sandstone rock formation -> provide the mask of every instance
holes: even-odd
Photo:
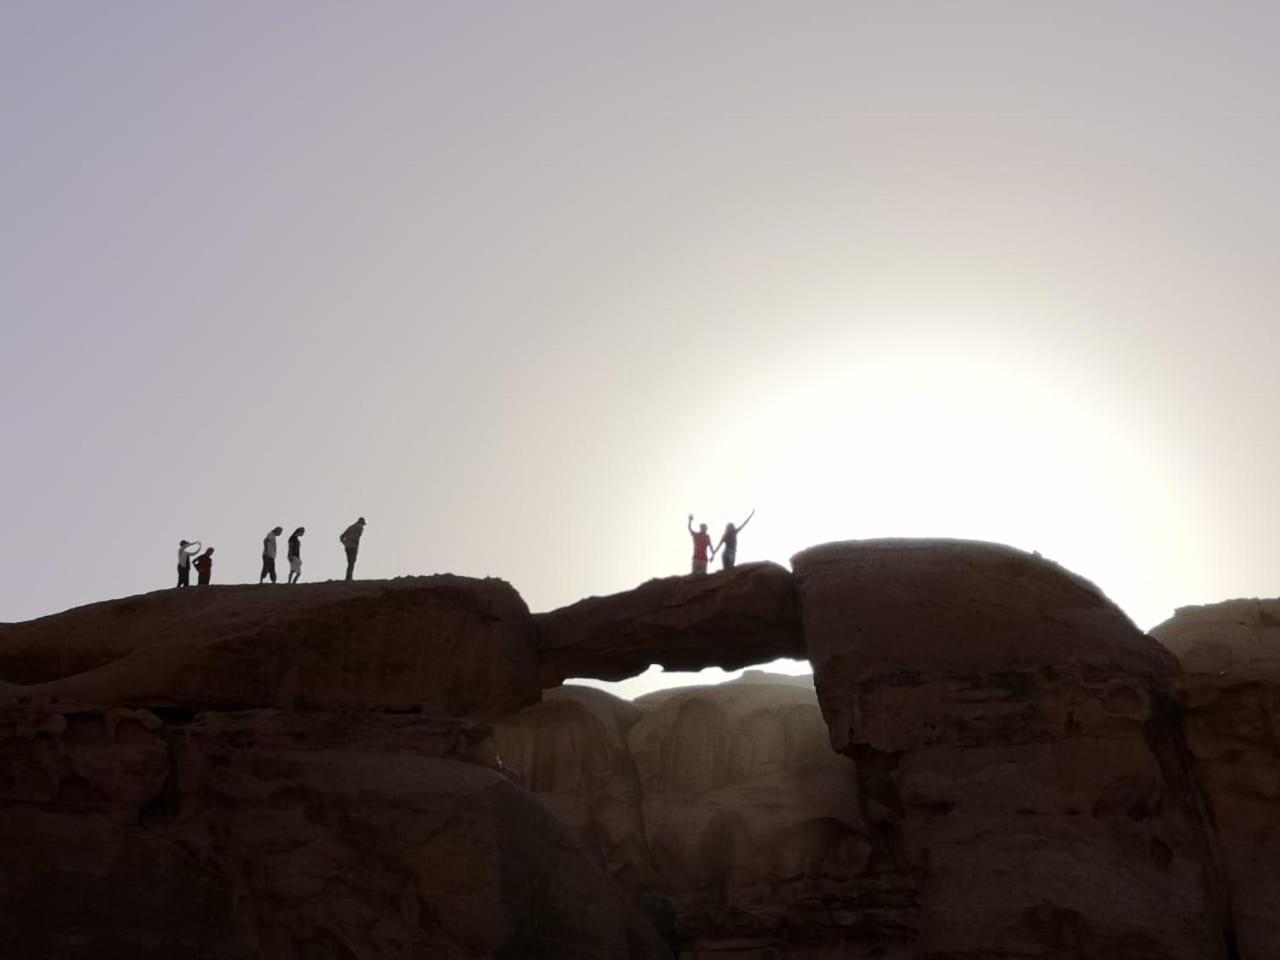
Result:
[[[697,670],[715,664],[729,670],[786,657],[803,659],[805,652],[791,574],[773,563],[745,564],[733,570],[700,577],[682,576],[653,580],[633,590],[611,596],[590,598],[537,617],[543,687],[556,686],[569,676],[618,680],[639,674],[656,662],[669,670]]]
[[[863,872],[870,855],[870,841],[862,824],[853,763],[832,751],[809,678],[756,674],[723,685],[661,691],[631,705],[590,688],[567,686],[548,693],[544,702],[498,724],[495,739],[502,762],[514,768],[528,787],[568,819],[610,870],[662,924],[685,958],[872,956],[887,944],[858,909],[863,892],[849,881]]]
[[[1177,666],[1167,652],[1137,630],[1093,585],[1031,555],[995,545],[957,542],[870,541],[816,547],[793,558],[817,689],[835,746],[856,761],[862,813],[902,884],[915,890],[919,907],[901,911],[899,923],[913,929],[915,957],[1226,958],[1231,935],[1199,799],[1182,760],[1181,736],[1163,697]]]
[[[9,704],[0,718],[0,843],[5,848],[0,955],[47,958],[312,958],[664,958],[670,954],[647,920],[612,887],[568,828],[505,776],[479,763],[483,731],[465,721],[370,714],[248,712],[203,715],[188,725],[167,728],[147,711],[95,711],[27,700]]]
[[[291,587],[221,587],[154,593],[0,629],[0,956],[335,960],[578,958],[772,960],[1259,960],[1280,955],[1278,807],[1280,803],[1280,602],[1244,601],[1185,611],[1156,632],[1184,662],[1141,633],[1090,583],[1037,557],[992,544],[870,540],[822,546],[796,555],[794,577],[772,564],[658,582],[533,618],[506,583],[449,577]],[[756,675],[716,687],[661,691],[629,704],[593,689],[555,686],[568,676],[625,677],[658,662],[672,668],[727,667],[809,652],[817,681]]]
[[[1208,798],[1224,860],[1240,960],[1259,960],[1280,956],[1280,788],[1280,600],[1238,600],[1208,606],[1179,609],[1175,617],[1155,629],[1152,634],[1179,656],[1187,673],[1179,685],[1186,712],[1187,739],[1198,780]]]
[[[504,581],[438,576],[348,583],[303,584],[285,587],[221,586],[166,591],[79,608],[31,622],[0,626],[0,681],[30,686],[29,693],[103,706],[165,706],[192,710],[272,707],[420,709],[438,715],[490,717],[511,712],[538,699],[536,638],[532,620],[521,597]]]

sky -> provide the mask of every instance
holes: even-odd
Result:
[[[19,621],[90,601],[170,586],[179,537],[215,546],[214,582],[254,581],[265,531],[305,525],[304,580],[341,576],[340,531],[361,514],[368,520],[357,574],[367,577],[446,572],[510,579],[536,611],[688,570],[690,511],[716,531],[756,509],[738,559],[781,561],[819,541],[886,536],[973,537],[1036,550],[1094,580],[1145,629],[1186,605],[1280,590],[1278,478],[1280,170],[1280,6],[1273,3],[1110,2],[336,3],[11,2],[0,5],[0,441],[5,535],[0,553],[0,620]]]

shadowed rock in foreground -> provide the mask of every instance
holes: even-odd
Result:
[[[618,681],[645,671],[653,663],[670,670],[698,670],[712,664],[731,670],[784,657],[802,659],[806,656],[792,577],[784,568],[770,563],[757,563],[706,576],[683,576],[652,580],[631,591],[604,597],[593,597],[537,617],[543,687],[555,686],[570,676]]]

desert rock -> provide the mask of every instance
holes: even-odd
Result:
[[[1280,600],[1240,600],[1183,609],[1152,633],[1180,657],[1187,672],[1179,685],[1186,712],[1186,732],[1197,779],[1209,800],[1224,860],[1240,960],[1259,960],[1280,956],[1280,810]]]
[[[862,809],[875,837],[892,853],[901,880],[915,887],[920,906],[902,913],[902,925],[916,927],[918,957],[1175,958],[1218,960],[1227,956],[1230,931],[1202,808],[1182,759],[1181,731],[1168,715],[1166,691],[1177,664],[1087,581],[1035,556],[997,545],[949,541],[871,541],[824,545],[793,558],[818,694],[836,747],[856,761]]]
[[[537,617],[543,687],[555,686],[570,676],[617,681],[640,673],[656,663],[669,670],[696,670],[713,665],[734,669],[786,657],[805,657],[794,587],[790,573],[773,563],[756,563],[705,576],[680,576],[652,580],[633,590],[605,597],[593,597]]]
[[[267,586],[218,586],[166,591],[78,608],[53,616],[0,628],[0,680],[25,686],[32,696],[52,696],[92,705],[234,710],[267,707],[420,709],[436,715],[490,717],[511,712],[538,700],[536,634],[525,603],[506,582],[441,575],[383,581]]]

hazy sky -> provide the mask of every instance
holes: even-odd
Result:
[[[0,562],[0,620],[21,620],[83,602],[171,585],[180,536],[216,546],[215,582],[255,580],[261,539],[269,527],[306,525],[305,579],[342,574],[338,533],[360,513],[369,519],[358,573],[368,577],[441,571],[507,577],[538,610],[688,568],[687,512],[719,528],[756,507],[739,559],[778,559],[822,540],[888,535],[981,537],[1040,551],[1094,579],[1145,628],[1184,604],[1280,592],[1280,383],[1280,57],[1280,3],[1133,2],[733,3],[9,3],[0,4],[0,441],[5,534]]]

